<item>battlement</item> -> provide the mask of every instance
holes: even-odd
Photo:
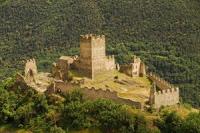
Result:
[[[111,60],[115,59],[115,56],[114,55],[110,55],[108,56],[105,57],[109,60]]]
[[[150,80],[152,80],[154,82],[154,86],[155,85],[150,93],[150,101],[151,105],[152,105],[156,108],[160,108],[162,106],[174,105],[178,103],[179,103],[179,88],[177,87],[175,87],[168,82],[162,79],[158,76],[156,74],[150,73],[148,76]],[[160,91],[156,91],[156,85],[159,89],[160,87]]]
[[[174,105],[179,103],[179,88],[171,88],[173,89],[168,89],[156,92],[154,92],[154,93],[150,95],[150,101],[151,105],[155,108],[160,108],[162,106],[167,106]]]
[[[157,75],[152,73],[148,73],[150,74],[148,75],[151,80],[155,82],[158,87],[163,90],[165,89],[169,89],[176,88],[176,87],[168,82],[161,78]]]
[[[159,91],[155,92],[154,91],[154,95],[163,95],[168,94],[179,93],[179,88],[177,87],[178,88],[173,88]]]
[[[102,91],[104,92],[111,93],[117,96],[117,92],[108,88],[102,89],[104,88],[100,88],[90,87],[84,87],[84,89],[92,90],[97,92]]]
[[[132,106],[133,106],[139,109],[142,109],[143,107],[142,103],[128,99],[126,99],[119,97],[117,92],[116,91],[112,91],[108,88],[106,89],[91,87],[84,87],[81,89],[84,94],[84,96],[85,98],[94,100],[103,98],[113,100],[115,102],[116,102],[129,105]]]
[[[99,35],[91,34],[87,34],[85,35],[81,35],[80,38],[82,40],[105,40],[105,35]]]

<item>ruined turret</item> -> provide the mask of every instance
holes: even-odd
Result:
[[[38,74],[37,67],[35,59],[29,59],[31,60],[27,60],[25,66],[25,80],[31,82],[35,82],[35,76]]]

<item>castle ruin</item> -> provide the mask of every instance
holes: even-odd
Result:
[[[146,75],[146,70],[144,62],[138,57],[134,56],[133,60],[129,64],[125,64],[121,65],[117,64],[113,55],[106,56],[106,51],[105,36],[103,35],[99,36],[90,34],[86,35],[80,35],[80,56],[61,56],[57,62],[53,63],[52,72],[50,73],[46,73],[38,72],[35,59],[28,60],[25,65],[25,75],[18,78],[22,81],[26,82],[31,87],[40,92],[52,93],[63,92],[61,93],[69,92],[73,90],[77,87],[81,89],[84,94],[86,98],[93,100],[93,99],[104,98],[110,99],[116,102],[123,103],[134,106],[141,109],[145,108],[145,103],[150,103],[151,106],[155,108],[159,108],[162,106],[174,105],[179,103],[179,88],[176,87],[167,82],[156,75],[151,73]],[[78,75],[73,75],[74,70]],[[154,83],[151,89],[151,81]],[[70,78],[70,74],[72,74],[73,78]]]

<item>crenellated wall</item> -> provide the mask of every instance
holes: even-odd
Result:
[[[170,88],[172,89],[161,90],[163,91],[154,92],[153,97],[153,102],[152,102],[154,107],[156,108],[160,108],[162,106],[174,105],[179,103],[179,88]]]
[[[126,104],[131,106],[135,106],[134,107],[139,109],[143,109],[143,105],[139,102],[133,101],[128,99],[120,98],[117,93],[117,92],[109,90],[110,89],[103,90],[105,89],[99,88],[98,89],[93,87],[91,88],[84,87],[84,88],[81,89],[81,90],[83,93],[84,94],[84,98],[93,100],[102,99],[109,99],[122,104]]]
[[[136,107],[134,108],[142,109],[143,107],[143,105],[139,102],[133,101],[128,99],[120,98],[117,93],[118,92],[112,91],[109,89],[96,88],[92,87],[91,88],[87,87],[83,87],[79,90],[83,93],[83,98],[86,99],[94,100],[101,99],[109,99],[122,104],[126,104],[132,106]],[[47,93],[57,93],[61,92],[68,93],[76,89],[76,88],[80,88],[80,84],[81,84],[85,81],[76,81],[68,83],[66,83],[62,81],[57,80],[52,84],[49,86],[46,92]]]
[[[179,103],[179,89],[180,88],[176,87],[163,79],[162,79],[158,76],[156,74],[150,73],[148,76],[150,80],[152,80],[154,84],[154,86],[150,93],[150,103],[153,107],[158,108],[162,107],[160,106],[174,105],[178,103]],[[156,87],[157,87],[162,91],[156,91]]]
[[[168,82],[161,78],[157,75],[152,73],[151,73],[149,74],[148,75],[149,79],[156,83],[156,86],[162,90],[174,88],[176,86],[174,86]]]

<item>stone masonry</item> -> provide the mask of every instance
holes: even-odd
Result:
[[[153,84],[153,86],[150,93],[150,105],[155,108],[160,108],[162,106],[167,106],[174,105],[179,103],[179,88],[177,87],[175,87],[169,83],[159,77],[154,74],[150,73],[149,75],[149,79],[152,80]],[[157,91],[157,88],[161,90]]]
[[[114,56],[106,56],[106,51],[105,47],[106,47],[105,41],[105,37],[104,35],[100,36],[90,34],[88,35],[81,35],[80,40],[80,55],[79,60],[76,61],[76,69],[85,76],[90,78],[93,79],[99,74],[106,71],[116,69],[115,59]]]
[[[25,80],[31,82],[35,82],[35,77],[37,74],[38,73],[35,59],[30,59],[29,61],[28,59],[25,65]]]
[[[52,72],[53,77],[57,80],[63,80],[63,81],[67,80],[68,74],[70,67],[71,63],[72,65],[74,61],[74,58],[67,56],[61,56],[57,62],[58,63],[53,63]]]
[[[128,75],[129,76],[133,77],[137,77],[141,76],[142,77],[146,75],[146,72],[145,65],[141,60],[141,59],[135,56],[132,62],[133,63],[131,63],[127,65],[121,65],[120,67],[120,71]]]

